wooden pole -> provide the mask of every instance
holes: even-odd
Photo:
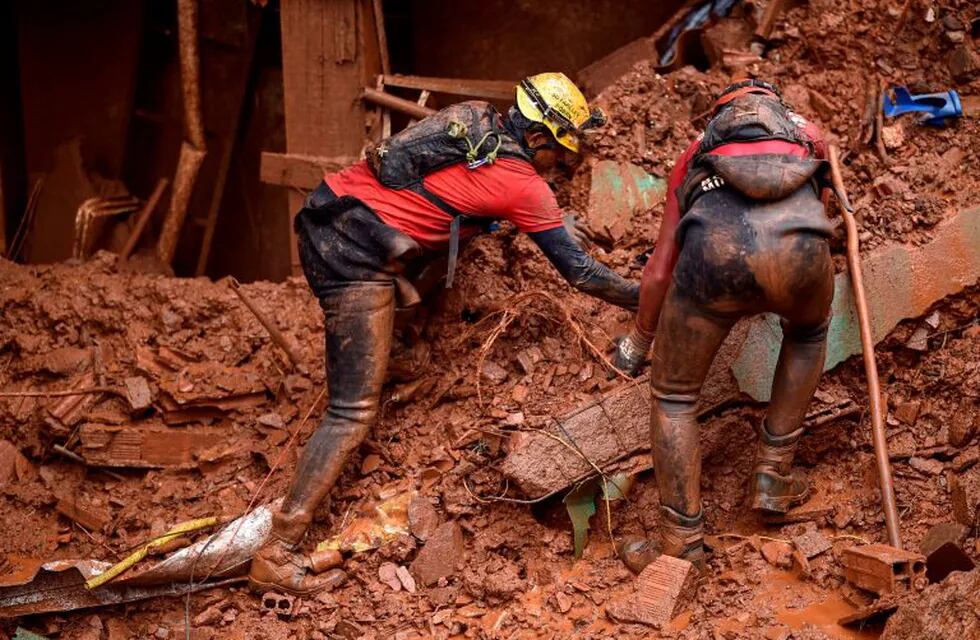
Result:
[[[123,261],[127,260],[136,246],[162,196],[164,191],[169,183],[168,178],[161,178],[158,182],[154,190],[151,195],[145,203],[142,209],[137,215],[137,221],[136,225],[131,232],[124,247],[119,255],[119,260]]]

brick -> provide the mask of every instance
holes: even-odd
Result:
[[[761,545],[760,551],[767,562],[780,568],[789,568],[792,563],[792,548],[790,545],[780,541],[767,541]]]
[[[652,626],[658,626],[668,623],[685,609],[693,600],[697,585],[698,573],[690,562],[669,556],[662,555],[648,565],[639,575],[634,583],[635,591],[627,597],[611,604],[606,611],[612,619],[622,622],[636,622]]]
[[[811,530],[799,536],[794,537],[792,541],[795,546],[808,560],[832,548],[831,542],[819,530]]]

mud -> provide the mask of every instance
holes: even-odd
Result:
[[[849,544],[884,541],[868,417],[850,412],[805,434],[799,461],[814,487],[815,519],[776,526],[760,526],[744,508],[760,409],[748,403],[722,407],[707,417],[713,428],[702,430],[703,494],[712,554],[693,601],[661,629],[611,620],[606,608],[635,592],[635,577],[615,555],[613,539],[655,535],[659,519],[654,477],[643,472],[627,501],[612,502],[610,522],[599,509],[583,559],[574,562],[571,529],[560,498],[532,505],[507,502],[521,497],[497,470],[509,433],[536,428],[617,385],[581,338],[605,350],[631,316],[571,291],[527,239],[506,229],[471,243],[460,263],[456,287],[399,329],[378,424],[316,514],[306,547],[378,515],[375,505],[416,490],[436,513],[417,503],[413,526],[346,560],[347,581],[328,594],[291,601],[255,597],[239,586],[205,592],[184,599],[164,599],[0,622],[0,631],[12,634],[17,624],[57,639],[182,638],[188,626],[191,638],[648,638],[876,638],[882,627],[844,628],[835,623],[871,600],[845,583],[840,557]],[[320,418],[324,383],[322,313],[303,280],[243,285],[244,293],[271,318],[300,361],[296,368],[226,283],[116,272],[112,255],[98,254],[86,264],[24,267],[0,262],[0,389],[6,392],[126,387],[127,378],[146,378],[152,405],[130,404],[124,391],[69,396],[0,398],[0,462],[0,570],[17,558],[120,560],[133,547],[190,518],[240,515],[284,450],[282,468],[261,488],[258,504],[283,494],[299,453],[286,445],[295,429],[302,447]],[[969,13],[966,3],[935,3],[939,18],[925,22],[925,5],[914,1],[903,19],[900,3],[813,1],[778,20],[770,49],[753,70],[780,83],[799,111],[820,121],[849,152],[846,171],[852,200],[861,205],[866,246],[926,240],[936,222],[975,201],[980,128],[968,118],[938,130],[905,122],[888,166],[860,138],[869,73],[924,89],[950,87],[943,12]],[[980,288],[934,304],[936,322],[904,321],[878,346],[879,368],[889,411],[887,425],[905,544],[915,550],[933,525],[954,520],[951,486],[977,469]],[[600,97],[613,118],[598,142],[598,157],[635,163],[661,176],[697,132],[697,117],[727,80],[727,72],[684,69],[662,78],[643,62]],[[214,441],[173,438],[187,447],[147,465],[85,466],[55,451],[54,444],[85,457],[90,426],[209,433]],[[811,411],[866,402],[862,364],[853,358],[822,378]],[[654,212],[634,215],[622,242],[599,259],[638,278],[637,254],[650,247],[658,221]],[[587,208],[587,170],[558,187],[565,203]],[[60,499],[100,518],[101,530],[89,530],[58,512]],[[788,558],[767,542],[820,541],[812,557]],[[441,527],[451,532],[444,553],[421,554]],[[980,560],[975,528],[961,543],[973,561]],[[510,297],[533,289],[549,293],[509,308]],[[421,555],[431,585],[410,573]],[[976,79],[956,85],[965,94],[980,93]],[[101,448],[101,465],[117,450]]]

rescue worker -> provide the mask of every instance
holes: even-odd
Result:
[[[298,549],[318,505],[333,487],[349,455],[358,448],[375,420],[391,346],[397,295],[401,307],[420,299],[404,275],[417,258],[448,247],[447,287],[452,285],[460,240],[473,236],[495,218],[508,220],[531,238],[562,275],[576,289],[623,308],[637,309],[640,284],[620,277],[584,252],[566,229],[554,195],[540,174],[575,162],[581,150],[583,131],[605,123],[601,111],[591,111],[581,91],[562,73],[544,73],[524,79],[516,89],[516,104],[503,116],[490,103],[474,101],[453,105],[405,129],[368,151],[366,160],[329,176],[311,193],[295,221],[303,271],[324,312],[326,340],[326,367],[329,401],[323,420],[306,445],[286,497],[273,518],[271,537],[253,559],[249,576],[252,589],[308,594],[323,586],[323,580],[312,572],[310,559]]]
[[[751,482],[751,507],[765,518],[780,514],[805,501],[809,492],[805,479],[790,469],[803,430],[802,421],[822,371],[833,290],[833,269],[828,241],[833,228],[825,213],[826,191],[816,183],[827,150],[818,128],[789,109],[774,86],[759,80],[747,80],[730,85],[718,97],[703,133],[682,154],[672,170],[658,241],[642,275],[640,307],[630,334],[619,341],[614,361],[621,370],[636,376],[653,342],[651,431],[653,458],[661,506],[661,552],[704,566],[703,513],[700,492],[701,461],[695,408],[704,379],[723,340],[738,318],[763,312],[778,313],[782,321],[783,339],[766,417],[755,426],[760,441]]]

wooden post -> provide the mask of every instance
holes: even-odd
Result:
[[[360,97],[362,88],[380,69],[373,15],[372,0],[286,0],[280,6],[283,55],[284,104],[287,153],[326,157],[359,156],[365,134],[365,110]],[[291,268],[294,275],[301,273],[295,237],[292,231],[292,217],[302,206],[304,193],[290,188],[289,201],[291,240]]]

